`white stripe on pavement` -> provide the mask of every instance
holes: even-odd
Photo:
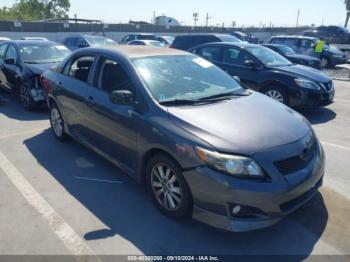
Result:
[[[119,181],[115,180],[108,180],[98,179],[90,178],[80,177],[76,176],[75,178],[77,179],[86,180],[93,181],[102,182],[115,183],[119,184],[123,184],[124,182]]]
[[[64,220],[45,200],[32,186],[26,179],[7,158],[0,150],[0,167],[6,175],[28,202],[42,217],[48,224],[51,229],[63,243],[70,252],[75,256],[78,261],[94,261],[99,262],[101,261],[93,252],[84,241]]]
[[[327,146],[329,146],[337,148],[348,151],[350,151],[350,147],[346,147],[341,145],[336,144],[323,141],[321,141],[321,143]]]

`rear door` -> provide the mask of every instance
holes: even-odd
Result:
[[[93,68],[96,58],[93,54],[79,54],[73,57],[66,65],[63,70],[63,73],[57,81],[55,91],[56,100],[66,123],[70,127],[70,131],[76,136],[83,139],[86,135],[85,120],[85,113],[87,110],[86,98],[88,93],[88,90],[91,86]]]
[[[136,169],[137,131],[140,121],[134,107],[130,105],[120,105],[112,103],[110,99],[111,92],[118,90],[127,90],[132,92],[136,96],[136,91],[132,79],[127,69],[124,65],[114,58],[109,58],[101,56],[99,60],[94,81],[94,87],[90,86],[87,96],[89,101],[86,113],[88,132],[88,140],[96,148],[119,162],[122,166],[131,172]]]

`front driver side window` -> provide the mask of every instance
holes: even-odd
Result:
[[[66,74],[71,77],[73,78],[87,83],[88,81],[89,75],[91,71],[91,68],[95,59],[95,57],[91,56],[82,56],[84,57],[79,57],[74,61],[73,61],[68,69]]]
[[[10,45],[7,50],[5,57],[5,59],[14,59],[15,63],[17,60],[17,55],[16,48],[12,45]]]
[[[129,77],[127,73],[121,65],[113,60],[106,59],[104,60],[103,60],[100,67],[101,69],[99,77],[98,86],[101,89],[106,91],[107,93],[111,93],[112,91],[119,90],[126,90],[133,91],[131,79]]]

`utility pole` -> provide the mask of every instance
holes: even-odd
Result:
[[[211,18],[211,16],[210,18],[208,12],[206,15],[206,27],[208,27],[208,23]]]
[[[299,8],[298,10],[296,23],[296,27],[300,26],[299,25],[299,20],[301,11]]]
[[[193,12],[193,17],[195,24],[195,28],[197,25],[197,23],[199,19],[198,16],[199,18],[199,13],[195,12],[194,14]]]

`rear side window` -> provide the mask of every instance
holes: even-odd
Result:
[[[196,54],[202,57],[207,60],[216,62],[220,62],[221,58],[221,47],[215,46],[211,47],[207,47],[201,48],[196,51]]]
[[[134,91],[132,87],[133,87],[131,80],[125,69],[118,62],[108,59],[103,59],[99,66],[100,70],[100,73],[98,79],[98,87],[103,90],[109,93],[116,90],[125,90]]]
[[[0,59],[4,59],[5,57],[6,47],[7,49],[8,44],[4,44],[0,45]]]
[[[81,57],[75,58],[75,59],[66,70],[65,74],[73,78],[83,82],[88,82],[89,77],[93,63],[94,63],[95,57],[91,56],[83,56]]]

